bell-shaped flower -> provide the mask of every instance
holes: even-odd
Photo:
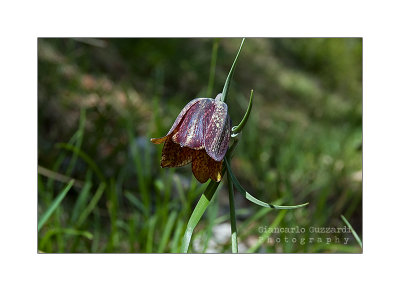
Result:
[[[161,167],[179,167],[187,164],[192,163],[192,171],[197,180],[202,183],[206,182],[210,178],[217,182],[221,180],[222,176],[222,162],[228,148],[230,138],[231,120],[228,114],[228,109],[227,104],[220,100],[221,94],[214,99],[208,98],[197,98],[188,103],[179,114],[167,135],[161,138],[152,138],[151,142],[158,144],[164,143],[162,152]]]

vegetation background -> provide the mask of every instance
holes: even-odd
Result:
[[[174,169],[160,169],[161,146],[152,145],[149,138],[164,136],[182,108],[191,100],[198,97],[214,97],[221,91],[241,40],[237,39],[41,39],[38,44],[38,250],[42,252],[133,252],[138,253],[179,252],[183,233],[191,213],[206,185],[198,183],[191,174],[190,166]],[[362,39],[348,38],[286,38],[282,39],[248,38],[239,59],[227,101],[232,122],[237,125],[246,109],[250,91],[254,88],[254,107],[232,161],[232,168],[243,186],[260,200],[288,205],[309,202],[307,207],[290,211],[265,209],[252,204],[236,192],[239,252],[284,253],[346,252],[358,254],[361,250],[351,233],[312,233],[309,227],[344,227],[342,213],[362,238]],[[190,252],[230,252],[229,204],[226,186],[222,184],[214,200],[195,230]],[[263,230],[271,227],[297,227],[306,229],[306,233],[270,233]],[[213,51],[216,58],[214,79],[212,61]]]

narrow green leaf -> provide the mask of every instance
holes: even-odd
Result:
[[[177,212],[175,211],[169,215],[169,216],[162,235],[158,250],[158,253],[163,253],[168,242],[172,231],[173,226],[175,222],[177,216]]]
[[[230,167],[229,163],[225,156],[225,161],[226,167],[228,171],[228,175],[230,175],[234,184],[239,191],[240,192],[245,196],[245,198],[254,203],[261,206],[270,208],[279,209],[293,209],[303,207],[309,204],[308,202],[303,204],[292,206],[281,206],[275,205],[260,201],[254,197],[243,188],[234,175]]]
[[[362,249],[362,242],[358,235],[355,231],[351,225],[343,215],[341,215],[342,220],[344,221],[347,226],[348,226],[357,242]]]
[[[104,249],[100,247],[101,237],[102,231],[101,226],[102,228],[102,224],[100,216],[100,212],[99,208],[94,208],[93,211],[93,229],[94,227],[93,234],[93,240],[90,249],[91,252],[102,252],[105,250]]]
[[[143,204],[133,193],[126,191],[125,194],[126,198],[137,208],[145,215],[147,214],[147,211],[144,205]]]
[[[78,149],[80,149],[82,144],[83,139],[86,120],[86,111],[84,107],[82,107],[80,113],[79,127],[77,133],[77,140],[75,146]],[[73,157],[72,155],[71,161],[66,172],[66,175],[69,176],[72,172],[75,167],[78,155],[77,152],[73,152]]]
[[[38,225],[38,231],[39,231],[50,217],[60,204],[65,197],[69,190],[70,190],[74,183],[74,180],[71,180],[69,183],[61,192],[52,203],[39,220]]]
[[[174,234],[172,240],[170,250],[173,253],[180,253],[181,251],[179,247],[179,244],[182,232],[183,232],[184,225],[182,221],[178,219],[177,225],[175,228]]]
[[[65,183],[66,183],[72,178],[68,177],[67,177],[63,175],[59,177],[60,173],[58,173],[59,169],[64,162],[66,157],[66,153],[60,153],[53,166],[51,170],[53,172],[50,174],[54,174],[57,176],[52,175],[52,178],[50,175],[47,184],[47,190],[48,188],[51,192],[52,191],[55,177],[62,178],[58,180]],[[79,128],[73,135],[70,139],[67,144],[73,145],[76,141],[78,136]],[[79,187],[79,181],[76,180],[75,185]],[[39,171],[39,167],[38,165],[38,169]]]
[[[212,198],[220,182],[210,181],[205,191],[201,196],[190,218],[187,226],[184,235],[182,243],[181,252],[187,253],[192,235],[194,229],[197,225],[202,216],[209,205]]]
[[[248,118],[249,118],[252,107],[253,99],[253,91],[255,90],[251,90],[250,98],[249,102],[248,107],[244,116],[242,120],[239,124],[239,125],[233,127],[232,130],[233,136],[234,136],[240,133],[244,127],[247,122]]]
[[[135,213],[129,217],[128,224],[129,222],[129,239],[130,251],[131,253],[135,253],[135,241],[139,240],[138,239],[137,232],[138,231],[137,228],[138,221],[139,219],[137,217],[138,213]]]
[[[88,205],[82,212],[77,222],[77,226],[80,226],[86,219],[92,211],[93,211],[103,194],[105,189],[106,189],[106,183],[101,183],[92,199],[91,200]]]
[[[84,208],[88,201],[90,197],[89,196],[90,190],[92,185],[91,180],[91,171],[89,171],[87,176],[88,176],[84,185],[78,196],[71,214],[71,223],[75,223],[79,217],[80,214]]]
[[[243,38],[239,49],[235,59],[233,63],[229,73],[226,80],[223,90],[222,94],[221,101],[225,102],[226,99],[228,94],[229,89],[231,82],[238,58],[245,40],[245,38]]]
[[[133,130],[128,130],[128,134],[130,142],[129,147],[136,170],[139,187],[140,192],[143,204],[145,206],[146,214],[145,212],[146,218],[150,216],[151,209],[151,205],[149,183],[148,176],[146,176],[145,169],[144,165],[145,163],[146,154],[143,154],[143,151],[139,149],[138,145],[136,141],[137,141],[133,133]]]
[[[210,71],[209,80],[208,84],[206,97],[209,98],[213,98],[212,94],[214,82],[215,75],[215,71],[217,58],[218,53],[219,39],[217,38],[215,39],[214,40],[212,50],[212,54],[210,67]]]
[[[149,226],[147,235],[146,246],[146,253],[152,253],[153,251],[153,244],[155,225],[156,227],[157,216],[152,216],[148,222]]]
[[[197,225],[200,219],[204,213],[210,202],[205,196],[206,195],[202,194],[190,218],[185,232],[184,235],[182,246],[182,251],[183,253],[187,253],[189,246],[192,234],[194,229]]]
[[[63,234],[75,236],[82,236],[86,238],[87,239],[92,240],[93,238],[93,234],[87,231],[82,231],[74,229],[68,228],[58,228],[56,229],[52,229],[46,232],[45,236],[41,239],[39,249],[44,249],[51,237],[58,234]],[[58,252],[62,252],[59,249]]]

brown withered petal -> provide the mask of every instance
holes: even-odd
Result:
[[[215,99],[207,98],[197,98],[188,103],[179,114],[167,135],[161,138],[154,138],[150,140],[157,145],[165,142],[162,152],[161,167],[180,167],[192,162],[192,171],[194,175],[199,182],[204,183],[210,178],[216,181],[221,181],[222,160],[225,155],[229,145],[231,122],[226,104],[220,100],[218,95]]]

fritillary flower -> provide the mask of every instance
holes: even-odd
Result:
[[[188,103],[179,114],[166,136],[159,138],[152,138],[151,142],[158,144],[164,143],[162,152],[161,167],[180,167],[192,163],[192,171],[194,175],[199,182],[204,183],[209,179],[219,182],[222,177],[222,165],[223,159],[227,151],[230,138],[231,120],[228,114],[228,108],[226,103],[221,100],[221,93],[215,99],[207,98],[197,98]]]

